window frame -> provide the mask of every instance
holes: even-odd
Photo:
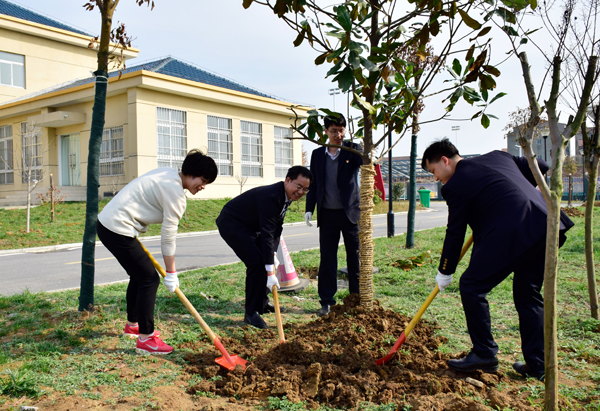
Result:
[[[22,156],[21,160],[22,168],[22,183],[28,183],[26,182],[36,180],[40,182],[43,180],[43,149],[42,145],[43,139],[41,129],[33,124],[31,129],[26,121],[21,123],[21,146]],[[27,164],[31,161],[36,164]]]
[[[0,52],[0,86],[5,86],[18,88],[25,89],[25,56],[23,55],[1,51]],[[10,73],[10,82],[4,83],[5,78],[2,74],[6,68],[8,66]],[[20,75],[20,83],[15,85],[15,75],[17,68]],[[11,60],[11,56],[14,56]],[[23,61],[16,61],[21,60]]]
[[[293,149],[292,130],[288,127],[274,126],[274,153],[275,177],[282,178],[286,176],[287,172],[293,165]],[[289,154],[289,158],[285,156],[286,150]],[[287,133],[283,132],[287,130]],[[289,134],[287,136],[283,134]]]
[[[233,124],[233,120],[229,118],[210,115],[207,115],[207,132],[208,154],[215,162],[219,171],[219,176],[233,176],[233,134],[232,130]]]
[[[100,166],[99,177],[108,177],[124,175],[124,126],[114,126],[116,127],[106,128],[103,131],[102,141],[100,150],[99,165]]]
[[[241,120],[240,122],[241,138],[241,157],[242,177],[254,177],[263,178],[263,151],[262,124],[260,123]]]
[[[8,125],[0,126],[0,156],[4,159],[0,161],[0,185],[5,185],[14,184],[14,170],[13,147],[13,135],[12,131],[13,129],[12,124]]]
[[[183,162],[187,153],[187,111],[162,107],[157,107],[156,116],[157,138],[157,163],[158,167],[170,167],[180,171]],[[168,140],[168,144],[163,144],[166,137]]]

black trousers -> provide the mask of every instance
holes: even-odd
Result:
[[[331,305],[335,304],[335,295],[337,291],[337,255],[340,236],[340,231],[343,236],[347,257],[349,288],[350,293],[359,293],[359,283],[358,279],[359,269],[359,256],[358,252],[359,246],[358,233],[359,229],[358,225],[351,222],[347,217],[344,209],[331,209],[321,208],[319,218],[320,265],[318,277],[318,291],[321,305]]]
[[[245,314],[252,315],[255,311],[260,314],[264,314],[264,309],[268,302],[267,274],[265,268],[265,263],[263,258],[260,234],[249,230],[245,225],[240,223],[228,214],[222,212],[217,219],[216,222],[220,234],[223,239],[233,250],[238,257],[246,265],[245,298]]]
[[[544,369],[544,323],[543,298],[540,292],[543,283],[545,262],[545,248],[546,240],[544,236],[532,247],[504,268],[488,276],[483,277],[481,272],[474,272],[468,268],[460,279],[460,292],[468,329],[473,345],[473,350],[478,356],[485,357],[495,356],[498,351],[498,347],[491,333],[491,324],[489,306],[486,296],[493,288],[514,272],[513,289],[513,297],[516,309],[518,314],[523,354],[526,362],[533,370],[540,371]]]
[[[158,274],[150,259],[136,238],[128,237],[115,233],[106,228],[98,220],[97,225],[97,233],[100,240],[113,255],[129,275],[130,279],[126,294],[127,312],[127,321],[132,322],[138,322],[140,334],[151,334],[154,330],[154,310],[157,291],[160,281]]]

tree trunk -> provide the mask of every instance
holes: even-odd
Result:
[[[93,110],[89,146],[87,178],[86,215],[82,251],[82,270],[79,303],[79,311],[93,311],[94,306],[95,249],[96,233],[96,227],[98,211],[99,165],[99,157],[105,118],[106,93],[108,80],[108,73],[101,71],[96,71],[95,99]]]
[[[30,178],[31,178],[29,175],[28,179],[27,198],[27,202],[26,223],[26,233],[30,233],[30,207],[31,203],[30,201],[31,187]],[[28,172],[31,173],[31,171]]]
[[[589,186],[586,204],[585,219],[585,245],[586,263],[588,283],[588,288],[590,300],[591,316],[595,319],[599,320],[598,296],[596,287],[593,236],[593,215],[596,192],[596,185],[598,173],[598,156],[595,155],[592,164],[586,163],[589,179]]]
[[[373,201],[374,191],[374,177],[376,173],[372,163],[361,165],[360,210],[361,210],[359,222],[359,251],[360,273],[359,280],[361,305],[371,310],[373,304],[373,256],[374,244],[372,236],[373,232],[372,214],[374,205]]]
[[[408,191],[409,207],[407,215],[407,227],[406,248],[413,248],[415,244],[414,242],[415,226],[416,202],[416,170],[417,148],[417,136],[414,132],[411,137],[410,167],[409,172],[409,184],[407,190]]]

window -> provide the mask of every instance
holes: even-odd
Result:
[[[208,136],[208,155],[214,159],[218,167],[219,175],[224,176],[233,176],[232,132],[232,120],[230,119],[211,116],[207,116]]]
[[[263,177],[262,170],[262,124],[245,121],[241,121],[241,129],[242,169],[242,176],[247,177]]]
[[[0,84],[3,85],[25,88],[25,77],[24,56],[5,52],[0,52]]]
[[[291,135],[291,129],[275,126],[274,138],[275,150],[275,177],[285,178],[288,170],[293,164],[293,155]]]
[[[40,128],[28,123],[24,122],[21,125],[22,149],[22,162],[23,166],[22,173],[22,182],[27,183],[29,179],[32,183],[34,180],[41,181],[43,176],[42,171],[43,158],[42,157],[42,137]]]
[[[158,167],[170,167],[176,169],[180,169],[187,152],[187,113],[183,111],[157,107],[157,118],[158,148]]]
[[[100,152],[100,176],[111,176],[124,175],[123,126],[108,129],[104,129],[103,134]]]
[[[0,126],[0,184],[14,184],[13,159],[13,148],[12,129],[12,125],[8,125],[6,126]]]

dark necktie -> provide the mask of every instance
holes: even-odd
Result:
[[[285,202],[284,207],[280,215],[281,218],[284,218],[287,210],[289,206],[292,202],[292,200],[290,200]]]

